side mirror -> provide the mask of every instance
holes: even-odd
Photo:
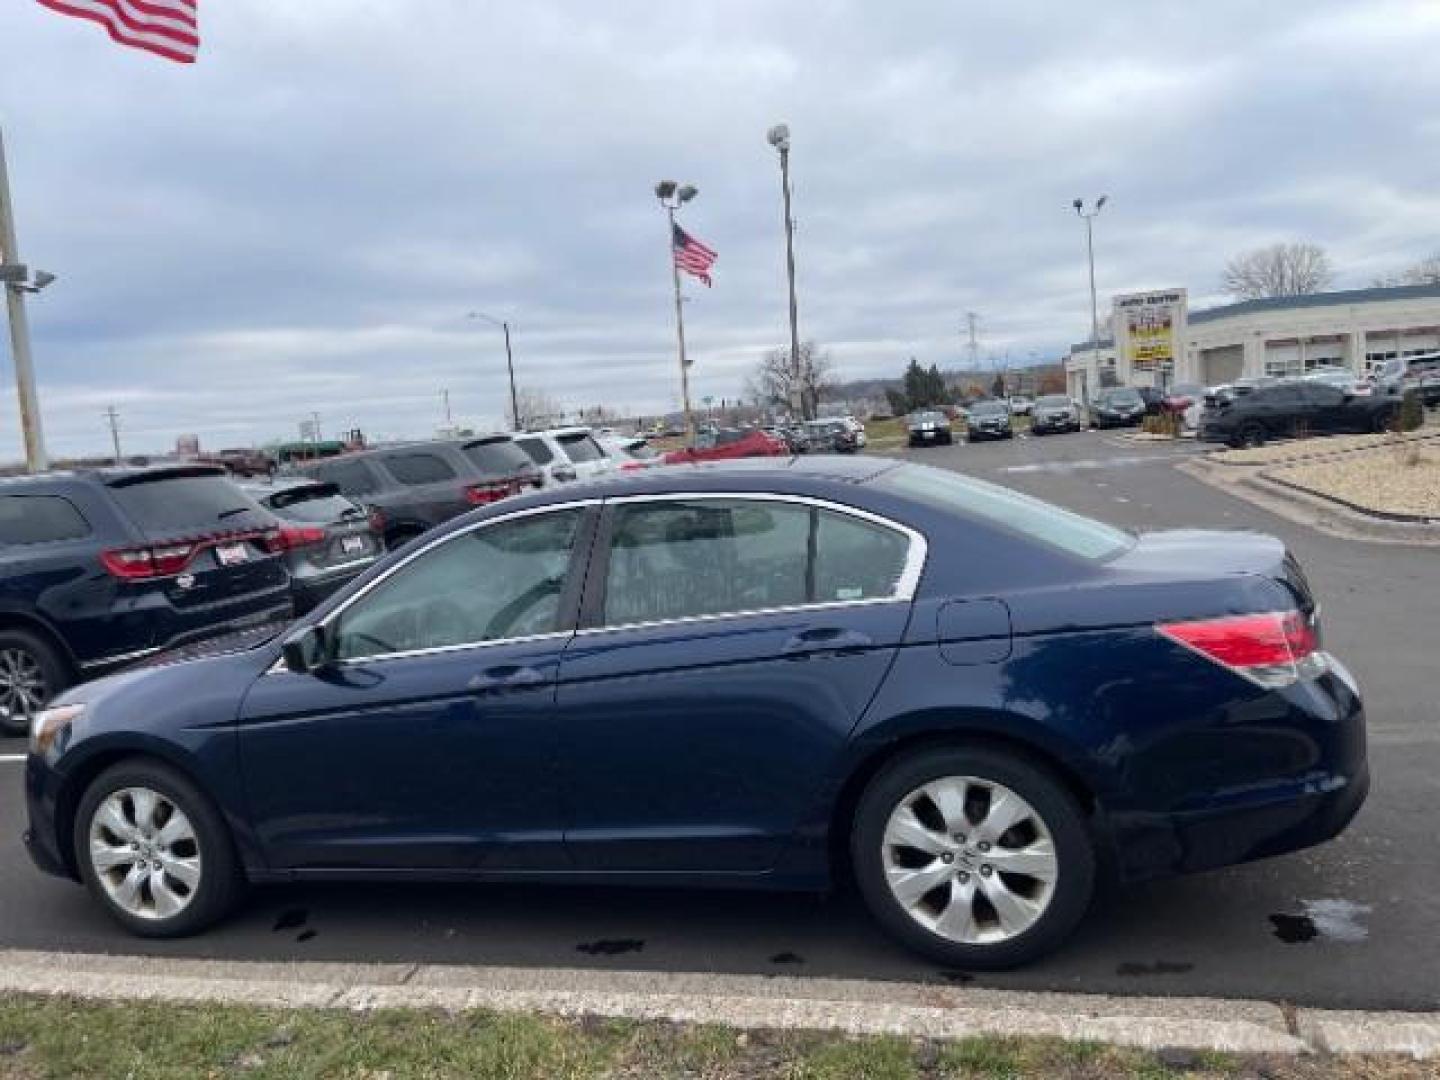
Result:
[[[324,628],[319,625],[308,625],[290,634],[282,643],[281,656],[287,669],[297,674],[312,674],[327,667],[331,660],[329,642]]]

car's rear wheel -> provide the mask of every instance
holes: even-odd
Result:
[[[69,685],[71,680],[65,662],[45,639],[28,630],[16,628],[0,629],[0,734],[14,736],[25,735],[35,714],[41,710],[47,701]]]
[[[860,889],[875,917],[899,940],[936,961],[962,969],[1003,969],[1023,964],[1057,947],[1074,930],[1089,904],[1095,876],[1095,851],[1082,809],[1064,785],[1047,770],[1018,755],[985,747],[950,747],[923,751],[900,759],[883,769],[868,785],[858,806],[851,838],[853,864]]]
[[[198,932],[223,917],[239,898],[244,885],[229,833],[214,805],[185,776],[158,762],[132,759],[107,769],[86,789],[76,813],[73,837],[77,865],[89,890],[121,925],[139,936],[160,938],[179,937]]]
[[[1252,423],[1243,426],[1237,434],[1238,446],[1250,448],[1262,446],[1266,440],[1266,431],[1262,424]]]

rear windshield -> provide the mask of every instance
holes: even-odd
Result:
[[[584,463],[600,460],[605,457],[604,452],[589,433],[575,433],[557,436],[557,440],[573,463]]]
[[[906,465],[885,472],[875,479],[874,484],[949,512],[993,524],[1072,556],[1097,561],[1107,559],[1131,547],[1135,541],[1128,533],[1001,486],[928,466]]]
[[[451,464],[434,453],[422,452],[388,454],[383,460],[392,475],[401,483],[408,486],[416,486],[453,480],[457,476]]]
[[[338,488],[332,484],[316,484],[282,490],[269,495],[263,502],[286,519],[300,522],[326,524],[349,518],[363,517],[363,510],[339,493]]]
[[[511,476],[531,469],[533,464],[529,456],[512,439],[503,438],[466,443],[462,448],[465,457],[481,471],[487,474],[503,476]]]
[[[176,537],[201,533],[259,528],[274,522],[263,509],[228,479],[222,476],[203,475],[143,479],[111,486],[113,495],[127,517],[149,537]]]
[[[1035,405],[1049,408],[1066,407],[1070,406],[1070,399],[1062,395],[1046,395],[1037,399]]]
[[[549,465],[554,459],[553,453],[547,443],[541,438],[531,438],[516,439],[516,445],[537,465]]]

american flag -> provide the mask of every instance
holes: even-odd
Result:
[[[699,279],[708,287],[712,285],[712,280],[708,271],[717,259],[717,253],[675,225],[673,230],[672,245],[675,265],[678,269]]]
[[[37,0],[43,6],[60,13],[91,20],[103,26],[115,42],[151,52],[180,63],[194,63],[199,46],[199,33],[196,0]]]

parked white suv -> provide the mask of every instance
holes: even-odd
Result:
[[[615,461],[609,456],[588,427],[568,427],[536,432],[519,433],[514,436],[515,442],[542,471],[544,486],[590,478],[615,471]]]

